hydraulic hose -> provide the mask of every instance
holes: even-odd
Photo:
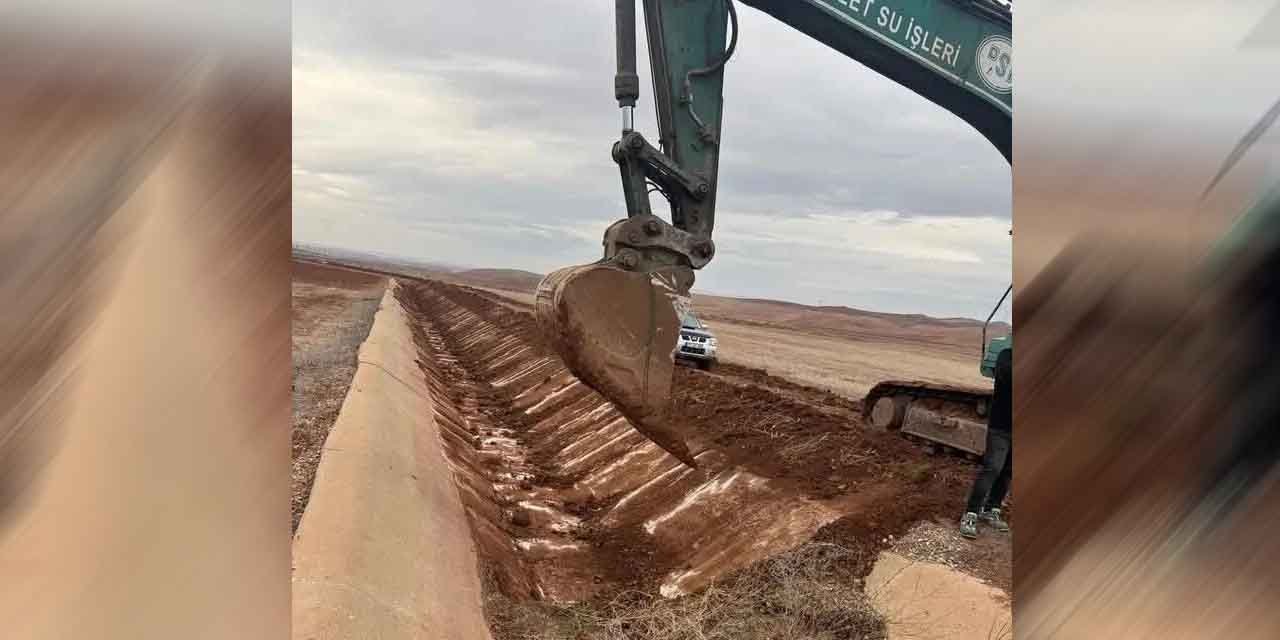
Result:
[[[732,0],[724,0],[729,14],[732,30],[730,42],[722,57],[715,63],[701,68],[689,70],[686,74],[683,84],[684,94],[683,99],[690,115],[699,129],[706,137],[711,138],[711,133],[706,131],[706,125],[696,112],[693,105],[692,78],[696,76],[704,76],[720,71],[732,56],[735,51],[739,33],[738,17]]]

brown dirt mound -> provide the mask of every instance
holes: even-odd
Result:
[[[719,362],[709,374],[733,383],[758,386],[789,399],[820,408],[827,411],[850,416],[861,415],[862,403],[860,399],[853,399],[834,392],[803,385],[758,369],[726,362]]]

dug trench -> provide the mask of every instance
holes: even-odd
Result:
[[[932,453],[895,435],[864,428],[854,402],[833,400],[828,392],[779,381],[765,387],[766,373],[735,367],[727,377],[678,367],[672,391],[677,420],[698,453],[699,470],[686,467],[635,431],[608,401],[574,378],[542,340],[532,314],[464,287],[432,281],[401,281],[396,294],[413,319],[420,364],[432,395],[441,438],[468,516],[481,562],[494,587],[510,598],[574,602],[640,592],[675,596],[696,592],[753,564],[815,540],[853,551],[839,556],[841,579],[860,584],[886,542],[922,521],[953,517],[973,472],[971,462]]]

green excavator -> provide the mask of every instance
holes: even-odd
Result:
[[[547,275],[538,288],[535,312],[544,335],[569,368],[585,383],[612,400],[643,434],[686,463],[695,466],[695,453],[670,417],[673,358],[679,323],[671,300],[690,294],[695,272],[710,263],[717,251],[712,240],[722,136],[722,89],[728,65],[740,40],[735,0],[642,0],[658,125],[657,146],[636,129],[634,113],[641,93],[636,64],[637,0],[616,0],[617,57],[615,96],[622,111],[622,134],[611,150],[621,176],[627,216],[605,230],[603,258],[591,264],[564,268]],[[996,0],[741,0],[939,105],[969,123],[1011,162],[1012,67],[1011,4]],[[670,222],[655,214],[649,198],[657,191],[669,204]],[[906,395],[934,399],[927,385]],[[980,401],[962,395],[965,404],[979,411]]]
[[[916,381],[891,380],[879,382],[871,388],[862,401],[864,417],[869,425],[883,430],[897,430],[909,438],[978,459],[986,450],[986,416],[994,391],[992,387],[983,388]],[[988,339],[991,322],[1012,292],[1012,283],[998,301],[983,324],[978,371],[984,377],[994,381],[995,363],[1001,351],[1013,349],[1013,334],[1001,335]]]
[[[986,447],[986,417],[993,395],[993,387],[979,388],[975,386],[945,385],[923,381],[892,380],[879,382],[871,388],[862,401],[864,417],[869,425],[880,429],[898,431],[911,439],[975,458],[981,457]],[[1011,284],[983,325],[978,371],[983,377],[994,380],[995,363],[1001,351],[1012,349],[1012,334],[987,338],[991,321],[1012,291]]]

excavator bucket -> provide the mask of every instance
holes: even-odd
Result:
[[[671,389],[679,321],[671,300],[677,292],[660,278],[600,263],[559,269],[543,278],[536,295],[536,318],[543,334],[568,367],[583,382],[613,402],[642,434],[689,466],[697,467],[688,445],[671,423]]]

